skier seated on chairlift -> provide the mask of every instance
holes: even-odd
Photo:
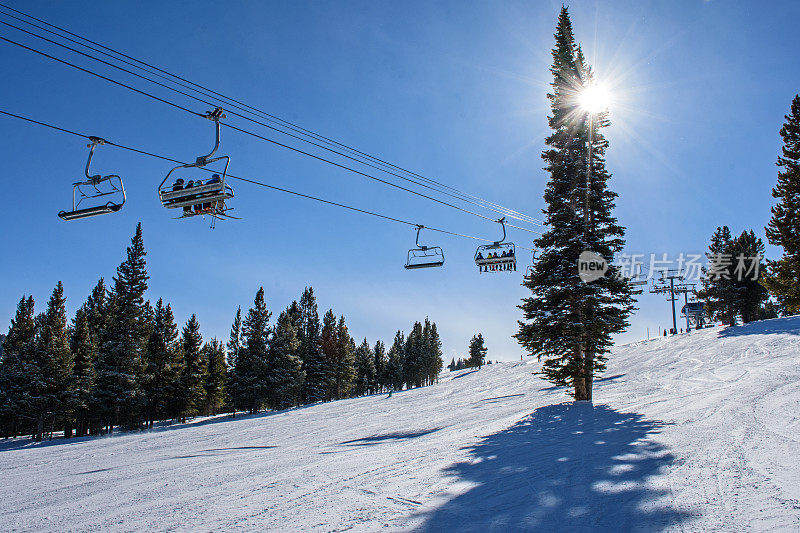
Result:
[[[224,203],[224,198],[215,202],[210,202],[204,205],[207,211],[211,212],[215,210],[220,211],[224,211],[225,208]],[[207,183],[208,184],[221,183],[221,178],[219,174],[213,174]]]
[[[201,214],[210,213],[212,210],[212,202],[206,202],[193,205],[194,214]],[[194,185],[198,187],[203,185],[207,185],[221,182],[220,176],[218,174],[214,174],[205,184],[200,180],[195,181]],[[203,197],[198,197],[196,198],[200,199]]]
[[[183,190],[187,190],[194,187],[195,186],[195,182],[193,180],[189,180],[186,184]],[[192,206],[184,206],[183,209],[184,215],[190,215],[192,211]],[[189,200],[193,199],[193,196],[186,196],[184,199]]]
[[[476,258],[478,261],[479,259],[479,261],[484,259],[485,258],[481,255],[483,254],[479,252]]]

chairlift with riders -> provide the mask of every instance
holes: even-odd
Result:
[[[506,238],[505,217],[496,221],[503,227],[503,237],[498,241],[485,245],[481,245],[477,248],[474,258],[480,272],[509,272],[517,270],[516,265],[515,245],[511,242],[504,242]]]
[[[225,117],[222,107],[218,107],[211,111],[206,113],[205,117],[215,123],[216,138],[214,147],[209,154],[198,156],[194,163],[180,165],[170,170],[158,188],[159,199],[164,207],[171,209],[182,208],[184,213],[179,218],[186,218],[201,215],[208,215],[212,217],[212,228],[216,219],[237,218],[227,214],[230,209],[225,202],[234,197],[234,190],[226,183],[227,171],[230,161],[230,157],[226,155],[217,157],[212,157],[220,147],[220,120]],[[203,168],[220,160],[225,160],[225,164],[221,174],[214,173],[210,179],[204,182],[200,180],[190,180],[184,184],[183,178],[179,178],[171,185],[167,184],[174,171],[182,169]]]
[[[65,221],[69,221],[117,212],[122,208],[126,200],[125,190],[120,176],[114,175],[101,176],[100,174],[92,176],[88,173],[95,148],[99,145],[106,144],[102,138],[90,136],[91,144],[87,145],[90,149],[85,169],[86,180],[73,183],[73,192],[72,209],[68,211],[61,210],[57,215]],[[109,198],[105,203],[97,204],[91,200]],[[81,207],[85,200],[87,204],[95,203],[86,207]]]
[[[410,249],[407,255],[407,260],[404,266],[405,269],[413,269],[437,267],[443,266],[445,258],[442,250],[439,246],[431,247],[419,244],[419,236],[421,229],[425,229],[423,225],[417,225],[416,244],[416,248]]]

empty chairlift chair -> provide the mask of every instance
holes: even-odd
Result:
[[[430,247],[419,244],[419,231],[425,227],[419,224],[417,227],[416,246],[418,247],[409,250],[407,256],[407,260],[404,266],[405,269],[415,269],[437,267],[443,266],[444,262],[444,255],[441,247]]]
[[[514,243],[508,242],[504,242],[506,237],[505,223],[505,217],[496,221],[500,223],[503,229],[503,238],[488,245],[482,245],[477,248],[474,258],[480,272],[509,272],[516,271],[516,260],[515,247]]]
[[[91,144],[87,145],[90,149],[85,169],[86,180],[74,183],[73,190],[72,209],[68,211],[61,210],[57,216],[66,221],[70,221],[117,212],[124,206],[126,198],[122,179],[117,175],[90,175],[89,170],[95,148],[99,145],[106,143],[103,139],[96,137],[90,137]]]
[[[206,113],[206,118],[215,122],[215,145],[209,154],[197,157],[194,163],[180,165],[170,170],[159,186],[158,190],[159,198],[163,206],[170,209],[182,209],[183,213],[179,218],[185,218],[200,215],[209,215],[215,219],[230,218],[236,218],[226,213],[230,210],[226,202],[234,196],[234,190],[226,183],[227,171],[230,161],[230,156],[212,157],[220,147],[220,119],[225,117],[221,108],[217,108],[213,111]],[[183,177],[179,177],[174,183],[169,182],[174,172],[181,169],[204,168],[211,164],[225,159],[225,164],[221,174],[214,174],[204,182],[200,180],[189,180],[184,184]]]
[[[535,268],[537,258],[536,255],[536,251],[535,249],[532,253],[532,260],[531,265],[527,266],[525,277],[529,278],[533,275]]]

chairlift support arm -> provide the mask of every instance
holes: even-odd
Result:
[[[419,242],[419,237],[421,229],[424,229],[424,225],[419,225],[418,223],[417,227],[416,240],[415,242],[417,247],[424,251],[427,250],[428,246],[420,245]]]
[[[89,170],[95,148],[99,145],[105,144],[105,140],[101,138],[93,136],[90,136],[91,143],[86,146],[91,148],[90,150],[85,168],[85,176],[92,184],[96,184],[101,178],[100,174],[93,176],[89,174]]]

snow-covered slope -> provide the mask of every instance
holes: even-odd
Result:
[[[539,365],[532,361],[491,365],[477,371],[446,372],[438,385],[394,394],[373,396],[234,420],[224,417],[138,434],[37,444],[19,440],[0,444],[0,531],[147,530],[192,531],[373,531],[380,530],[487,531],[529,530],[548,531],[699,531],[800,530],[800,318],[787,318],[727,329],[716,328],[668,339],[658,339],[616,348],[605,376],[596,384],[594,405],[570,403],[564,393],[532,375]]]

